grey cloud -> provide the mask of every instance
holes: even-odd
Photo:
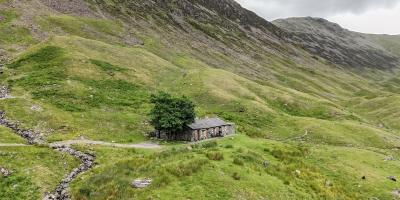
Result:
[[[296,16],[305,16],[328,17],[336,14],[345,13],[351,13],[360,14],[371,9],[389,8],[398,4],[400,0],[236,0],[245,7],[256,12],[267,19],[270,20],[278,18],[282,18]]]

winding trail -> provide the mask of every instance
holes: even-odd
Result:
[[[52,143],[51,142],[50,147],[69,146],[77,144],[89,145],[93,145],[106,146],[118,148],[131,148],[150,149],[160,149],[162,148],[160,145],[152,143],[149,142],[149,143],[129,144],[112,143],[108,142],[98,141],[89,140],[85,139],[80,139],[82,140],[69,140]]]

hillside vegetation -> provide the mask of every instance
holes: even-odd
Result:
[[[73,181],[70,190],[72,199],[320,199],[396,199],[397,183],[386,178],[400,174],[399,154],[397,150],[400,146],[400,85],[399,72],[400,40],[395,36],[357,34],[322,20],[305,18],[268,22],[230,0],[126,1],[35,0],[30,1],[0,0],[0,55],[5,65],[0,84],[9,87],[12,98],[0,99],[0,109],[5,111],[8,119],[19,122],[22,127],[36,130],[48,143],[81,138],[118,143],[139,143],[149,140],[147,134],[154,129],[149,125],[150,95],[163,90],[174,95],[186,95],[197,104],[197,116],[218,116],[237,125],[238,136],[200,144],[166,143],[162,150],[140,150],[111,148],[98,146],[74,146],[82,151],[97,155],[96,166]],[[79,163],[71,157],[42,147],[2,147],[1,143],[26,143],[7,129],[0,127],[0,165],[16,171],[10,178],[0,177],[0,199],[12,199],[16,195],[23,199],[41,199],[46,192],[51,192],[66,173]],[[315,52],[299,43],[322,44],[323,38],[329,38],[330,48],[336,48],[337,56],[323,49]],[[151,177],[155,180],[150,187],[139,191],[129,185],[135,178]],[[326,27],[320,32],[303,32],[314,27]],[[348,40],[355,40],[357,45],[348,46]],[[15,185],[21,185],[24,189],[15,189]],[[395,159],[385,161],[390,155]],[[268,167],[262,164],[268,160]]]

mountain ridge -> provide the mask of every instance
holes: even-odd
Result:
[[[368,37],[368,34],[357,33],[343,28],[337,24],[321,18],[314,18],[308,17],[304,18],[293,18],[276,20],[272,23],[292,33],[294,35],[287,35],[288,42],[300,45],[301,46],[311,53],[316,54],[334,63],[342,65],[362,68],[365,67],[390,68],[398,67],[399,62],[399,58],[388,51],[382,46],[376,43]],[[375,35],[375,37],[379,37],[379,35]]]

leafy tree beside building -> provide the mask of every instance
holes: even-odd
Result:
[[[151,102],[154,106],[150,113],[151,123],[155,128],[156,130],[164,132],[168,134],[173,134],[182,132],[185,129],[186,125],[193,123],[195,119],[195,105],[190,99],[185,96],[179,97],[175,97],[165,92],[161,92],[151,96]]]

